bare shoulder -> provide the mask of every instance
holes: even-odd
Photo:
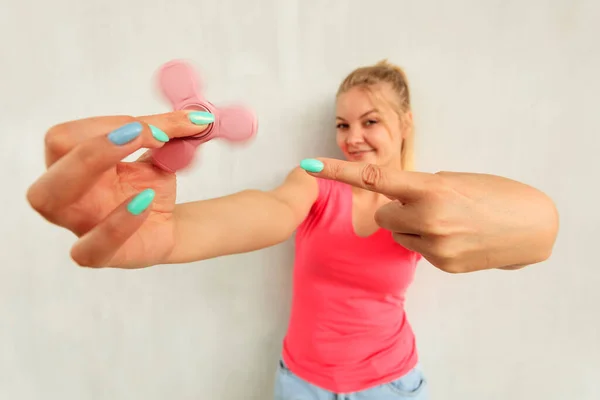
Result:
[[[271,194],[291,207],[297,218],[301,220],[305,218],[318,196],[319,189],[317,179],[299,167],[295,167],[286,177],[283,183],[271,191]]]

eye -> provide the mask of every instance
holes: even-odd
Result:
[[[344,123],[338,123],[336,126],[337,129],[344,129],[348,128],[348,125]]]
[[[377,123],[379,121],[374,120],[370,119],[372,120],[367,120],[365,124],[368,126],[372,125]]]

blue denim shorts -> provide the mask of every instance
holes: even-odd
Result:
[[[278,367],[275,381],[274,396],[274,400],[401,400],[405,399],[416,400],[429,400],[428,384],[424,375],[419,365],[414,368],[403,376],[391,382],[367,389],[363,391],[344,394],[333,393],[311,384],[300,378],[288,369],[284,362],[280,360]]]

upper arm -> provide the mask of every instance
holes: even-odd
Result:
[[[288,175],[282,184],[270,192],[275,197],[290,207],[294,215],[298,226],[305,218],[318,197],[319,191],[318,183],[316,178],[306,173],[307,172],[296,166]]]

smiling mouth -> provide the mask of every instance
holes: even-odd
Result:
[[[371,150],[367,150],[353,151],[349,151],[349,154],[353,156],[361,155],[367,153],[375,151],[372,148]]]

